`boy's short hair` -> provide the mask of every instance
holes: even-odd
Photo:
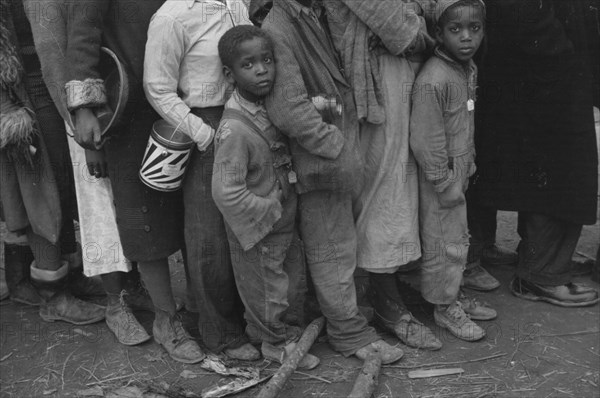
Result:
[[[454,8],[461,6],[470,6],[480,8],[482,13],[483,20],[485,21],[486,17],[486,10],[485,3],[481,0],[442,0],[437,3],[434,17],[436,21],[437,26],[441,28],[443,27],[447,20],[448,15],[448,11]]]
[[[260,38],[264,40],[272,51],[273,49],[273,43],[270,37],[266,32],[255,26],[251,25],[239,25],[228,30],[220,39],[218,45],[218,51],[222,64],[226,66],[231,67],[236,58],[238,48],[242,42],[256,38]]]

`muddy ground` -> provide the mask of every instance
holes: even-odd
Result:
[[[497,291],[477,295],[497,309],[500,317],[490,322],[480,322],[488,334],[481,342],[467,343],[457,339],[433,325],[432,310],[409,285],[415,286],[418,274],[407,275],[407,303],[415,316],[432,328],[445,345],[441,351],[429,352],[406,348],[404,358],[393,366],[384,366],[374,397],[575,397],[579,398],[600,397],[599,381],[600,359],[599,306],[571,309],[521,300],[511,295],[507,287],[514,269],[507,266],[487,269],[503,283]],[[168,384],[170,396],[184,396],[185,391],[198,393],[224,378],[194,365],[185,365],[172,361],[155,342],[150,342],[132,348],[119,345],[104,323],[87,326],[74,326],[64,323],[46,323],[40,320],[36,309],[4,300],[0,306],[0,397],[41,397],[116,396],[143,397],[158,396],[143,392],[164,390]],[[362,364],[358,359],[342,357],[331,350],[325,341],[320,340],[310,351],[323,361],[316,370],[294,373],[280,397],[346,397]],[[600,237],[599,224],[585,229],[577,251],[580,258],[594,258]],[[510,247],[517,247],[515,213],[500,213],[499,242]],[[412,369],[463,368],[464,374],[422,379],[409,379],[408,374]],[[171,266],[176,294],[183,297],[184,276],[179,258],[173,257]],[[193,314],[182,312],[186,324],[194,335],[199,337]],[[150,333],[153,314],[138,312],[138,317]],[[272,373],[276,366],[263,361],[250,364],[262,368],[262,374]],[[261,387],[255,387],[236,396],[254,397]],[[591,282],[588,275],[577,279],[599,288],[598,284]],[[383,334],[387,341],[397,343],[392,336]]]

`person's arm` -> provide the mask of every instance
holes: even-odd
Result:
[[[95,108],[105,105],[107,101],[104,83],[99,74],[99,64],[104,21],[110,5],[110,0],[80,0],[70,4],[70,13],[67,19],[67,76],[68,80],[65,86],[68,111],[75,113],[75,140],[86,149],[98,149],[102,144],[100,125],[94,113]]]
[[[249,190],[246,183],[246,179],[248,172],[248,166],[251,161],[249,146],[243,132],[232,133],[227,122],[220,127],[217,134],[213,176],[212,177],[212,195],[225,220],[233,231],[245,250],[250,248],[270,232],[274,224],[281,218],[282,210],[281,200],[282,194],[281,189],[277,183],[272,191],[265,197],[258,196]],[[259,174],[272,175],[266,170],[260,170]],[[258,165],[260,167],[269,167],[270,163]],[[234,124],[235,128],[242,127],[238,124]],[[253,134],[251,131],[244,134]]]
[[[439,84],[433,83],[427,83],[417,80],[414,87],[412,98],[412,109],[410,119],[410,145],[421,171],[434,186],[437,192],[443,191],[450,183],[452,173],[448,166],[448,158],[446,150],[446,136],[443,116],[444,110],[442,103],[443,94]]]
[[[340,153],[345,141],[343,134],[335,125],[326,123],[309,98],[299,65],[292,51],[280,33],[268,29],[268,17],[265,28],[269,33],[274,42],[276,65],[276,78],[274,88],[265,101],[269,116],[273,124],[289,137],[295,138],[302,147],[312,154],[330,159],[336,159]]]
[[[214,130],[200,118],[191,113],[190,109],[178,95],[179,69],[187,49],[191,46],[190,39],[181,23],[172,18],[162,15],[155,15],[152,19],[148,31],[148,40],[146,44],[144,67],[144,91],[149,102],[160,115],[164,119],[174,126],[179,126],[179,130],[192,138],[197,145],[199,150],[204,150],[212,141]]]
[[[368,0],[342,0],[343,3],[380,39],[383,44],[392,54],[397,55],[404,53],[407,50],[417,41],[422,25],[421,20],[419,16],[422,12],[420,5],[412,2],[408,3],[401,0],[380,0],[376,1]]]

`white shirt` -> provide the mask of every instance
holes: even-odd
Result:
[[[197,143],[198,149],[203,150],[211,143],[214,133],[201,119],[190,112],[190,108],[200,108],[224,105],[233,91],[233,86],[225,80],[217,49],[218,41],[225,32],[236,25],[251,24],[245,3],[241,0],[167,0],[152,18],[149,26],[144,65],[144,88],[148,100],[162,118],[189,136]]]

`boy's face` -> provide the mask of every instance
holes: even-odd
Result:
[[[467,6],[458,6],[449,9],[446,13],[442,28],[436,27],[437,38],[448,55],[462,63],[466,63],[472,58],[479,47],[484,36],[484,22],[481,7]]]
[[[231,67],[224,66],[224,73],[226,77],[231,83],[235,83],[240,94],[246,99],[253,102],[265,97],[271,90],[274,82],[275,74],[275,65],[272,50],[265,39],[258,37],[251,38],[253,39],[243,41],[239,46],[237,50],[237,56]]]

